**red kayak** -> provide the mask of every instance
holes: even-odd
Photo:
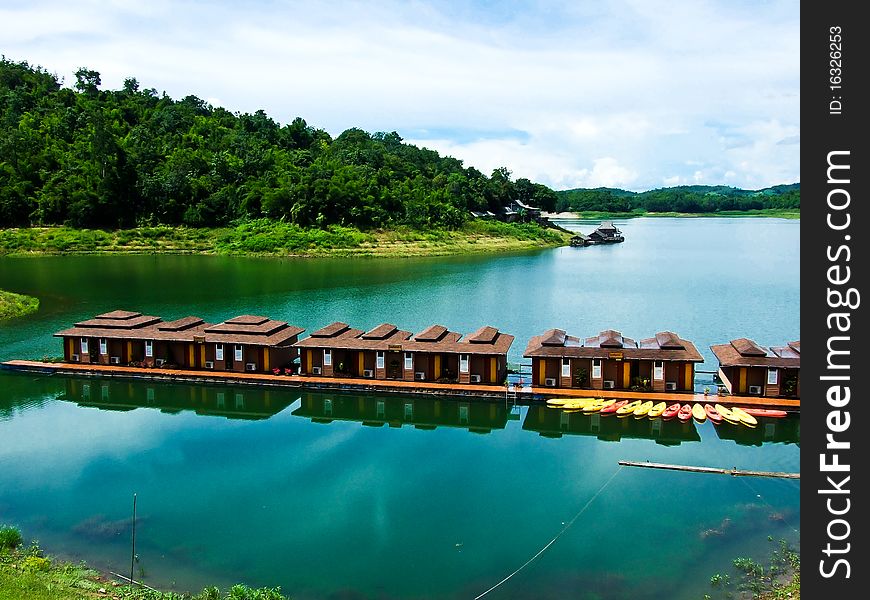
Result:
[[[680,421],[686,422],[692,419],[692,404],[684,404],[680,409],[677,416]]]
[[[705,404],[704,409],[709,420],[716,424],[720,424],[723,419],[722,415],[717,411],[715,407],[709,404]]]
[[[664,419],[668,419],[672,418],[678,414],[680,410],[681,406],[679,403],[674,403],[667,407],[663,412],[661,416]]]
[[[629,402],[626,400],[622,400],[606,406],[599,411],[599,414],[609,414],[614,413],[620,408]]]
[[[742,410],[746,413],[756,417],[782,418],[788,416],[786,411],[772,409],[754,408],[743,408]]]

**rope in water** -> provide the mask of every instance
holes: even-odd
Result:
[[[586,503],[570,521],[543,547],[534,555],[518,568],[496,584],[474,598],[474,600],[479,600],[505,583],[521,571],[539,557],[563,535],[612,481],[618,473],[622,470],[622,466],[619,466],[610,477]]]
[[[763,496],[752,486],[744,478],[740,478],[744,483],[755,495],[759,499],[769,508],[774,511],[777,509]],[[794,526],[790,521],[786,519],[784,515],[780,514],[780,517],[785,524],[795,533],[800,534],[799,529]]]

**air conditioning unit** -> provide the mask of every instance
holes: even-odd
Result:
[[[205,361],[204,366],[207,369],[213,369],[214,367],[214,362],[212,361]]]
[[[110,356],[110,364],[120,365],[120,357],[116,356],[112,356],[111,358]]]
[[[604,380],[603,383],[603,388],[606,389],[614,389],[615,387],[615,381],[613,380]]]
[[[73,354],[70,356],[70,360],[73,362],[79,362],[80,360],[80,355],[78,354]]]
[[[761,395],[762,391],[762,390],[761,386],[755,385],[750,385],[749,388],[749,394],[754,395]]]
[[[311,370],[313,375],[320,375],[322,371],[322,370],[320,366],[313,366]]]
[[[161,358],[159,358],[155,360],[155,364],[157,367],[161,367],[165,365],[166,364],[166,360]]]
[[[545,386],[550,387],[555,387],[556,385],[556,379],[554,378],[545,378]]]
[[[665,390],[668,391],[676,391],[677,387],[677,386],[676,382],[666,382],[665,385]]]
[[[255,371],[256,369],[257,368],[255,363],[246,363],[245,368],[246,371]]]
[[[363,377],[368,378],[373,378],[374,376],[374,371],[370,369],[367,369],[363,370]]]
[[[422,381],[425,380],[425,372],[415,372],[414,379]]]
[[[481,376],[477,374],[474,374],[470,375],[470,382],[473,383],[480,383],[481,381]]]

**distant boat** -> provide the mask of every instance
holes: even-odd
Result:
[[[571,246],[581,247],[590,245],[620,243],[625,241],[621,231],[615,227],[611,221],[603,221],[594,232],[588,235],[582,233],[578,233],[571,238],[570,242]]]

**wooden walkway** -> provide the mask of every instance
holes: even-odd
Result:
[[[595,390],[567,389],[533,386],[500,386],[476,384],[455,384],[413,381],[267,374],[259,373],[132,367],[127,366],[72,363],[53,363],[23,360],[12,360],[0,364],[5,369],[35,373],[115,377],[197,383],[238,384],[346,391],[472,397],[503,400],[507,398],[520,403],[533,403],[556,397],[585,398],[592,397],[647,400],[685,403],[692,402],[772,408],[794,411],[800,411],[800,401],[792,399],[739,396],[724,396],[683,393],[639,392],[615,390]]]

